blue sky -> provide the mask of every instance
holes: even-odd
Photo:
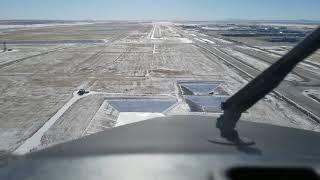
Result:
[[[236,19],[254,19],[283,20],[307,19],[312,20],[320,20],[320,0],[183,0],[116,0],[112,1],[108,0],[0,0],[0,19],[75,19],[120,20],[207,20]]]

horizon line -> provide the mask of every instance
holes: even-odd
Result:
[[[31,18],[0,18],[0,21],[32,21],[30,20],[37,21],[197,21],[201,22],[212,21],[303,21],[316,22],[320,22],[320,19],[239,19],[235,18],[217,19],[208,20],[202,19],[49,19],[43,18],[45,19]]]

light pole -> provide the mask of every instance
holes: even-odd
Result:
[[[6,42],[3,42],[3,52],[6,52],[7,50]]]

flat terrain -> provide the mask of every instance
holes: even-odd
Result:
[[[244,50],[249,47],[198,32],[185,30],[172,23],[111,22],[69,26],[56,26],[17,30],[11,31],[1,30],[0,41],[6,41],[8,46],[12,51],[0,53],[0,150],[19,153],[56,144],[78,138],[117,126],[117,118],[113,118],[113,112],[108,112],[105,102],[105,98],[116,97],[151,97],[172,98],[176,100],[175,105],[161,114],[167,116],[174,114],[198,114],[218,117],[219,113],[203,112],[192,112],[180,90],[179,81],[220,81],[224,94],[232,95],[263,69],[277,58],[273,53],[256,49]],[[243,115],[243,120],[279,125],[316,131],[320,131],[319,123],[296,106],[302,106],[315,115],[320,112],[320,103],[301,92],[308,89],[319,90],[319,71],[316,66],[299,66],[277,91],[295,102],[291,103],[275,94],[271,94],[258,103]],[[89,90],[89,94],[82,96],[75,94],[81,88]],[[122,122],[132,115],[119,112]],[[108,113],[104,119],[102,113]],[[320,59],[318,54],[314,59]]]

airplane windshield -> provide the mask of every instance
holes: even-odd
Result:
[[[314,31],[320,25],[319,1],[285,0],[280,2],[273,0],[265,2],[250,0],[239,1],[205,0],[195,1],[167,0],[156,2],[145,0],[131,1],[127,0],[111,1],[94,0],[90,1],[65,1],[59,0],[47,2],[36,0],[26,2],[3,0],[0,9],[0,153],[24,154],[94,134],[106,130],[159,117],[165,117],[177,115],[195,115],[219,117],[225,112],[221,104],[225,102],[233,95],[274,63]],[[320,51],[318,50],[296,66],[274,90],[250,108],[242,113],[241,120],[320,132]]]

